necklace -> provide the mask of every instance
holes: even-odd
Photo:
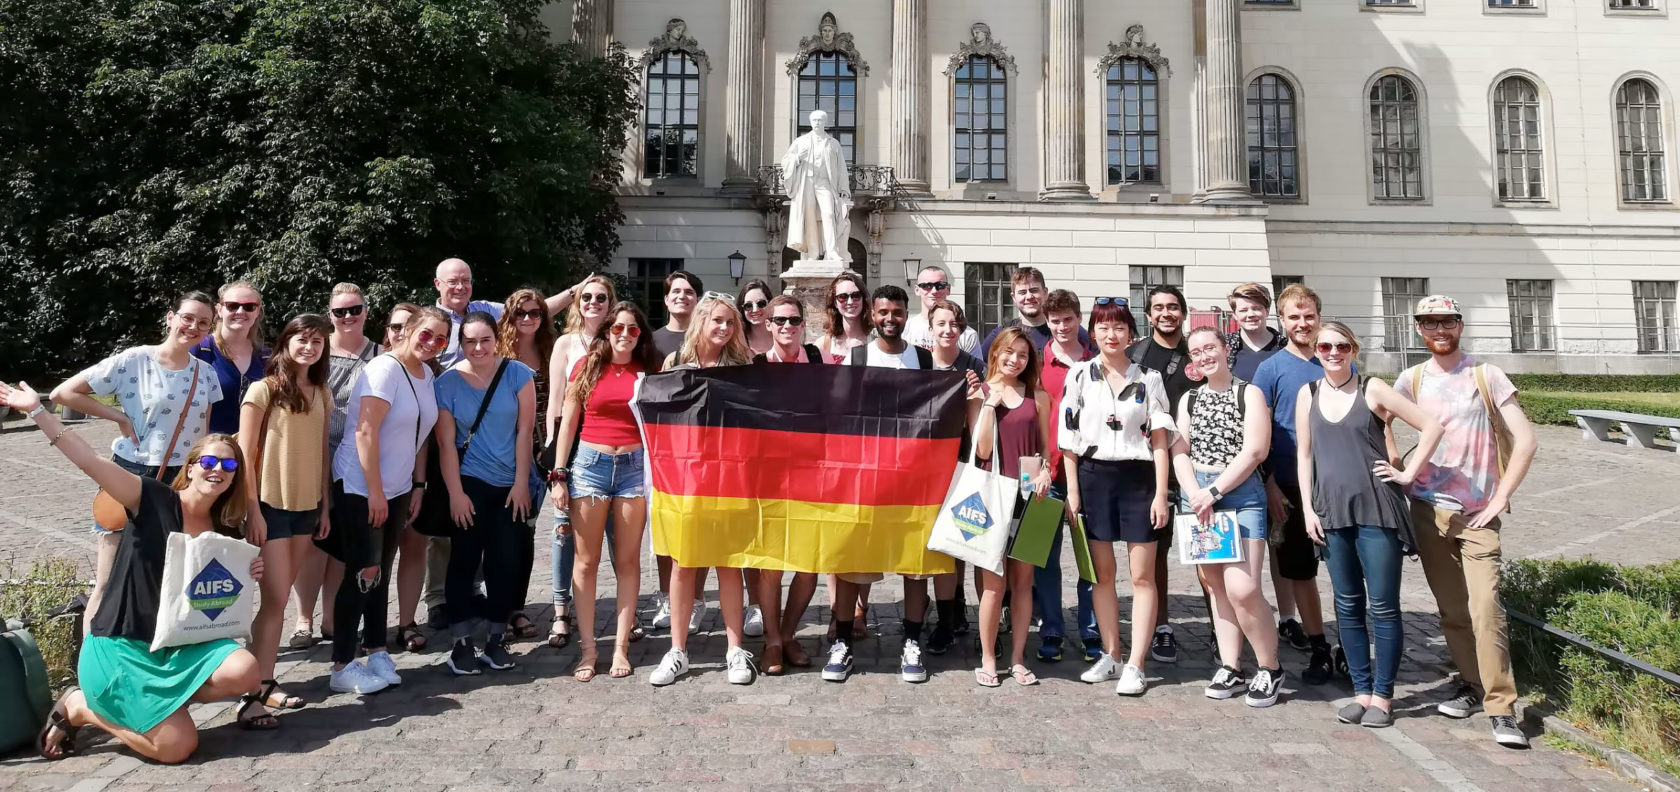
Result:
[[[1333,382],[1330,383],[1334,389],[1339,390],[1343,388],[1357,376],[1351,373],[1345,380],[1338,384]],[[1328,376],[1325,381],[1329,381]]]

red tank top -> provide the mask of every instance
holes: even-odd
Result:
[[[633,362],[623,365],[608,363],[604,368],[585,406],[580,439],[586,442],[615,447],[641,444],[642,440],[629,404],[633,394],[637,375],[641,370],[638,364]],[[573,369],[571,380],[575,378],[581,366]]]

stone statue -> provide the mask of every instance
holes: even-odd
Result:
[[[793,141],[782,159],[781,165],[788,198],[789,212],[786,246],[800,253],[802,260],[822,260],[849,263],[849,215],[852,205],[847,168],[840,142],[827,132],[829,117],[824,110],[814,110],[809,117],[811,131]]]

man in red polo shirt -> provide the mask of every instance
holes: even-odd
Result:
[[[1095,353],[1082,338],[1080,302],[1078,296],[1066,290],[1054,290],[1043,300],[1043,312],[1051,335],[1043,350],[1040,380],[1053,406],[1060,404],[1066,381],[1072,366],[1089,359]],[[1064,634],[1060,559],[1063,529],[1058,526],[1046,564],[1035,572],[1033,600],[1041,615],[1039,659],[1044,662],[1055,662],[1061,659]],[[1100,656],[1101,646],[1092,605],[1092,584],[1081,580],[1077,584],[1077,618],[1086,662],[1093,662]],[[1059,499],[1066,499],[1065,474],[1059,460],[1060,450],[1053,452],[1050,462],[1054,474],[1051,495]],[[1056,434],[1061,422],[1053,416],[1050,427],[1050,448],[1057,449]]]

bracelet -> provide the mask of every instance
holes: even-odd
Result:
[[[25,414],[26,419],[32,420],[37,416],[47,411],[47,407],[45,403],[40,403],[37,407]]]
[[[62,427],[58,434],[49,440],[48,445],[51,447],[55,446],[64,436],[72,431],[72,427]]]
[[[568,473],[562,469],[555,469],[549,473],[547,480],[548,484],[562,483],[568,481]]]
[[[412,481],[412,489],[424,489],[426,486],[426,482],[422,481]]]

